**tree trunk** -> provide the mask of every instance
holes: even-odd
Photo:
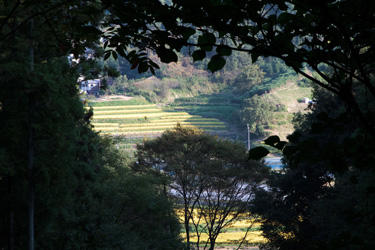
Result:
[[[184,221],[186,234],[187,248],[188,249],[190,249],[190,234],[189,225],[188,208],[186,203],[186,199],[185,201],[184,208]]]
[[[214,250],[215,244],[215,240],[213,239],[211,240],[210,241],[210,246],[209,250]]]
[[[9,222],[8,246],[9,250],[13,250],[15,249],[14,244],[15,241],[14,236],[14,214],[13,195],[13,179],[10,175],[8,178],[8,193],[10,197],[8,206],[9,208]]]
[[[29,250],[34,250],[34,196],[34,180],[33,176],[34,160],[34,146],[33,137],[32,124],[29,120],[29,124],[28,145],[28,196],[28,215],[29,223],[28,227],[29,237]]]
[[[33,127],[32,129],[33,122],[32,118],[33,114],[33,106],[34,104],[31,96],[29,96],[29,107],[28,131],[28,143],[27,162],[28,184],[28,215],[29,223],[28,227],[29,239],[29,245],[28,250],[34,250],[34,211],[35,207],[34,188],[34,150],[33,131]],[[33,38],[32,38],[34,22],[31,18],[29,25],[30,47],[29,51],[30,61],[30,71],[34,71],[34,57]]]

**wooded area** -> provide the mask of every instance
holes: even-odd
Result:
[[[205,247],[214,248],[217,234],[223,224],[227,206],[234,208],[230,213],[233,219],[240,213],[249,213],[261,219],[263,235],[268,241],[261,247],[268,249],[375,249],[375,191],[375,142],[375,86],[374,82],[375,2],[363,0],[291,1],[273,0],[258,1],[232,0],[189,1],[171,0],[166,1],[150,0],[124,1],[0,0],[0,193],[0,249],[192,249],[194,244],[184,244],[180,237],[180,228],[173,208],[176,204],[166,187],[181,191],[186,220],[191,220],[191,206],[197,206],[207,223],[209,238]],[[139,146],[139,159],[137,165],[117,150],[110,141],[93,132],[90,122],[93,110],[85,110],[78,94],[77,80],[80,75],[97,74],[95,58],[128,60],[129,66],[139,72],[155,74],[159,66],[150,55],[157,55],[162,63],[178,62],[178,53],[190,54],[194,61],[203,61],[209,71],[217,72],[229,63],[231,53],[236,51],[246,53],[250,62],[269,57],[276,58],[311,82],[314,92],[310,113],[294,117],[295,132],[284,141],[272,136],[264,143],[275,148],[283,155],[284,166],[280,172],[265,172],[260,161],[269,151],[261,147],[246,152],[234,143],[221,141],[210,136],[178,127],[158,139]],[[264,75],[252,64],[238,75],[237,92],[260,82]],[[266,100],[255,97],[248,102],[266,112]],[[193,181],[199,192],[184,189],[183,180]],[[211,201],[225,191],[222,205]],[[189,133],[195,141],[191,145],[189,137],[179,138],[178,133]],[[185,173],[192,167],[199,168],[199,175]],[[256,116],[252,109],[244,109],[244,115]],[[153,167],[159,164],[167,168],[157,172]],[[212,217],[211,204],[214,210],[222,215]],[[116,74],[106,67],[106,75]],[[223,75],[216,73],[217,79],[225,79]],[[233,207],[229,201],[240,201]],[[139,172],[139,166],[148,170]]]

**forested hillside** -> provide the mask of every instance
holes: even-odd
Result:
[[[228,123],[228,132],[222,135],[235,139],[244,140],[246,125],[250,125],[251,131],[255,138],[262,138],[271,134],[276,134],[284,138],[293,131],[292,119],[295,112],[306,112],[307,104],[303,102],[303,98],[311,99],[310,86],[307,80],[290,69],[280,60],[272,57],[258,59],[257,63],[252,63],[251,59],[246,54],[238,52],[233,53],[222,70],[213,74],[206,72],[204,68],[208,61],[194,62],[189,58],[189,51],[186,50],[179,54],[179,62],[161,66],[155,73],[155,76],[137,73],[125,59],[119,56],[118,60],[111,58],[103,64],[103,68],[112,68],[118,72],[119,77],[114,78],[101,94],[106,95],[142,96],[150,103],[161,103],[172,107],[172,110],[187,112],[191,115],[198,115],[208,118],[219,119]],[[155,55],[150,55],[151,58],[156,59]]]

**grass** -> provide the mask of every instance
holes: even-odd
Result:
[[[96,106],[92,106],[94,115],[92,122],[94,129],[102,134],[117,136],[136,136],[145,135],[154,136],[160,134],[166,130],[171,129],[179,123],[183,126],[200,128],[206,131],[215,133],[220,132],[225,132],[226,128],[226,123],[215,118],[206,118],[195,114],[191,114],[192,107],[187,107],[182,109],[178,109],[174,107],[162,108],[154,104],[124,105],[129,103],[130,100],[126,101],[118,101],[96,102]],[[130,146],[124,144],[122,148],[135,147],[131,142]],[[108,103],[111,105],[104,105]]]
[[[97,101],[93,101],[89,102],[89,105],[94,107],[107,106],[114,106],[133,105],[140,105],[151,104],[142,97],[135,97],[129,100],[125,100],[107,101],[103,102]]]
[[[216,243],[219,245],[235,245],[239,243],[243,238],[249,225],[253,224],[249,231],[247,236],[245,240],[246,245],[253,245],[265,242],[265,238],[262,238],[260,228],[261,224],[253,221],[249,219],[239,219],[232,224],[228,227],[222,230],[217,239]],[[200,241],[203,245],[208,239],[208,235],[200,231],[204,226],[204,224],[199,224],[199,231],[202,233],[200,237]],[[193,225],[191,225],[192,232],[191,230],[190,239],[194,244],[197,240],[194,229]],[[181,209],[176,209],[176,213],[179,219],[181,224],[183,224],[183,213]],[[183,228],[180,236],[186,241],[186,234]],[[197,212],[195,209],[194,213],[197,214]]]
[[[222,122],[204,122],[206,121],[198,122],[166,122],[160,121],[162,122],[142,123],[134,123],[130,124],[116,123],[95,123],[93,124],[95,129],[114,127],[120,128],[149,127],[165,126],[174,127],[179,123],[180,125],[187,126],[200,126],[205,127],[203,126],[214,127],[225,127],[225,124]]]
[[[122,105],[114,106],[116,105],[110,106],[94,106],[96,110],[118,110],[129,109],[127,110],[133,109],[137,110],[146,108],[151,107],[149,108],[157,107],[157,105],[155,104],[149,104],[145,105]]]
[[[303,103],[299,103],[297,100],[304,97],[311,97],[311,87],[300,87],[297,83],[292,81],[288,81],[287,83],[278,88],[272,90],[268,95],[273,99],[277,100],[287,108],[287,112],[275,112],[274,115],[273,120],[269,127],[266,131],[273,135],[277,135],[283,140],[285,140],[287,136],[292,133],[294,129],[292,123],[294,113],[299,112],[306,112],[307,104]]]

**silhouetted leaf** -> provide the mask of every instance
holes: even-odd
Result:
[[[217,51],[219,55],[224,56],[230,56],[232,52],[232,50],[227,46],[218,46],[216,50]]]
[[[161,62],[165,63],[176,62],[178,61],[178,58],[176,54],[173,50],[164,48],[158,48],[156,51],[158,55],[160,58]]]
[[[111,52],[114,59],[117,60],[118,56],[116,51],[113,51]]]
[[[211,51],[212,49],[212,45],[214,45],[216,40],[215,36],[213,34],[209,33],[205,33],[198,37],[198,43],[200,46],[202,50]]]
[[[203,50],[195,50],[192,54],[193,59],[194,63],[196,61],[203,60],[205,58],[206,54],[207,53]]]
[[[269,137],[265,140],[264,139],[265,144],[269,145],[274,147],[276,143],[280,142],[280,138],[278,136],[274,135]]]
[[[147,71],[148,69],[149,68],[147,63],[145,62],[141,62],[138,67],[138,71],[139,73],[143,73]]]
[[[260,55],[257,53],[253,52],[252,51],[251,56],[252,63],[255,63]]]
[[[183,38],[186,40],[191,36],[195,34],[196,31],[192,28],[188,27],[184,27],[185,29],[185,31],[183,33]]]
[[[284,150],[283,149],[287,143],[286,141],[281,141],[277,143],[274,147],[280,150]]]
[[[149,63],[151,67],[155,69],[156,67],[156,69],[160,69],[159,65],[154,62],[151,60],[149,60]]]
[[[285,146],[283,150],[282,150],[284,155],[289,157],[296,152],[297,149],[296,146]]]
[[[264,157],[268,155],[269,153],[269,152],[266,148],[262,147],[256,147],[252,149],[249,152],[249,159],[255,160],[259,160]]]
[[[104,60],[107,60],[110,56],[111,55],[110,51],[106,51],[104,55]]]
[[[131,69],[135,69],[138,65],[139,61],[135,60],[131,67]]]
[[[223,57],[218,55],[214,55],[211,59],[209,63],[208,64],[208,68],[211,72],[215,72],[223,68],[226,62],[224,58]]]
[[[155,75],[155,71],[153,67],[149,67],[150,70],[153,75]]]
[[[126,56],[126,55],[123,48],[118,48],[117,52],[118,52],[119,55],[125,58]]]

